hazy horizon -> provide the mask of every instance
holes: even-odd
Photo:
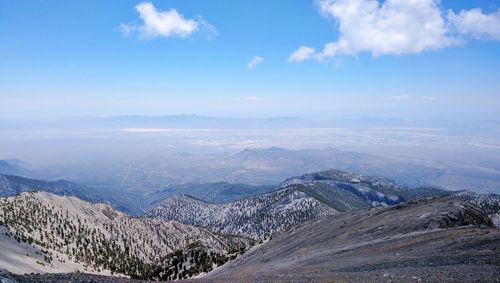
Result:
[[[500,120],[500,63],[498,3],[493,0],[477,1],[421,1],[402,3],[390,1],[358,0],[354,2],[324,0],[281,1],[185,1],[177,0],[144,2],[135,0],[116,2],[86,1],[77,3],[62,1],[0,1],[0,8],[0,118],[98,116],[192,114],[225,117],[262,117],[297,116],[318,119],[354,119],[369,117],[415,120],[443,119],[448,120]],[[364,8],[348,13],[338,12],[357,6]],[[420,29],[421,22],[427,23],[426,29]]]

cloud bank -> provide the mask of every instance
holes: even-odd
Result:
[[[472,9],[470,10],[462,10],[460,13],[456,14],[452,11],[448,11],[448,20],[452,27],[460,34],[468,35],[476,39],[493,40],[500,41],[500,10],[498,10],[494,13],[490,14],[483,14],[481,9]]]
[[[175,9],[171,9],[166,11],[158,11],[154,5],[150,2],[142,2],[135,6],[136,11],[137,11],[142,22],[141,24],[121,24],[118,28],[121,33],[125,36],[136,33],[140,39],[162,37],[167,38],[174,37],[189,38],[194,32],[205,31],[210,38],[216,33],[215,27],[206,22],[202,17],[198,17],[195,19],[187,19]]]
[[[369,53],[374,56],[389,55],[416,54],[430,50],[438,50],[446,47],[463,43],[471,39],[477,39],[500,40],[500,10],[491,14],[484,14],[481,9],[463,10],[457,14],[450,10],[446,15],[443,15],[439,0],[386,0],[382,2],[375,0],[318,0],[317,5],[322,16],[334,20],[340,34],[336,41],[326,43],[321,51],[315,52],[312,47],[301,46],[289,56],[289,62],[300,62],[311,58],[320,61],[343,56],[356,56],[361,53]]]
[[[261,64],[264,60],[262,57],[258,56],[254,56],[247,64],[247,68],[251,70],[252,69],[254,69],[257,65]]]

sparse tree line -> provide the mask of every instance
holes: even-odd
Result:
[[[160,224],[148,218],[142,227],[144,233],[130,231],[133,226],[138,219],[130,218],[124,218],[119,221],[106,222],[100,227],[94,223],[88,223],[87,219],[72,215],[66,210],[42,203],[35,198],[20,198],[0,199],[0,225],[6,226],[9,230],[6,234],[19,242],[23,242],[41,247],[44,254],[44,262],[49,265],[54,261],[52,250],[67,255],[70,260],[81,263],[89,270],[97,271],[108,270],[114,273],[121,273],[137,279],[166,280],[185,279],[202,272],[209,272],[215,267],[223,264],[238,254],[246,250],[246,243],[235,241],[226,243],[227,250],[214,250],[198,242],[193,242],[188,245],[189,239],[172,235],[168,236],[163,230],[154,228]],[[172,247],[184,247],[173,251]],[[58,258],[55,260],[64,261]]]
[[[228,235],[237,235],[251,238],[257,240],[263,240],[271,236],[275,232],[284,230],[297,223],[327,215],[329,212],[324,209],[317,200],[294,188],[291,188],[224,204],[210,204],[184,197],[168,199],[150,211],[146,216],[150,217],[178,221],[185,224],[203,227],[215,232]]]

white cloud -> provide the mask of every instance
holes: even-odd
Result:
[[[438,98],[431,96],[422,96],[421,99],[424,100],[435,100]]]
[[[406,95],[397,95],[393,96],[383,97],[383,100],[400,101],[410,101],[425,100],[429,101],[432,100],[436,100],[437,98],[433,96],[423,96],[417,97]]]
[[[218,32],[215,26],[209,23],[200,16],[197,17],[197,18],[199,29],[204,32],[207,38],[207,39],[211,39],[215,38],[218,34]]]
[[[134,24],[120,24],[118,29],[125,37],[133,33],[138,33],[139,38],[148,38],[163,37],[167,38],[176,36],[178,37],[185,38],[191,36],[192,34],[201,30],[204,30],[211,36],[217,33],[215,27],[206,22],[202,17],[198,17],[195,19],[187,19],[181,14],[174,9],[163,11],[158,11],[154,5],[150,2],[142,2],[135,6],[136,11],[138,12],[142,22],[140,25]]]
[[[236,97],[236,100],[250,102],[256,102],[264,100],[261,97],[257,96],[248,96],[246,97]]]
[[[256,66],[260,64],[265,60],[262,57],[258,56],[254,56],[247,64],[247,68],[251,70],[252,69],[256,67]]]
[[[125,24],[121,23],[118,27],[118,29],[122,34],[123,36],[128,37],[131,33],[135,32],[136,28],[135,26],[129,24]]]
[[[385,100],[392,100],[396,101],[409,100],[411,99],[411,97],[407,95],[398,95],[394,96],[384,97]]]
[[[315,49],[306,46],[302,46],[299,48],[290,55],[288,59],[288,62],[301,62],[312,57],[314,54],[315,53]]]
[[[489,39],[496,40],[500,41],[500,10],[498,10],[494,13],[490,14],[486,14],[482,13],[481,9],[477,9],[466,10],[462,10],[459,14],[455,14],[452,10],[448,12],[448,19],[451,25],[455,28],[458,33],[471,36],[477,39]]]
[[[500,40],[500,9],[495,13],[487,15],[482,13],[480,9],[464,10],[457,15],[449,10],[447,18],[443,16],[440,0],[317,0],[319,11],[323,16],[334,20],[339,32],[338,40],[324,44],[323,50],[317,53],[311,52],[311,47],[301,47],[291,54],[289,58],[290,62],[305,60],[311,58],[321,61],[331,58],[345,56],[355,56],[364,52],[370,53],[374,56],[389,55],[416,54],[429,50],[438,50],[453,45],[462,43],[465,35],[470,35],[476,38],[486,38]],[[304,48],[309,48],[306,53]]]
[[[449,46],[454,41],[446,35],[445,22],[442,17],[437,2],[432,0],[387,0],[381,4],[376,0],[322,0],[319,5],[321,13],[338,21],[341,36],[337,41],[326,44],[324,49],[318,56],[322,58],[333,57],[337,55],[354,55],[360,52],[369,52],[376,56],[387,54],[406,54],[419,53],[424,50],[434,50]]]

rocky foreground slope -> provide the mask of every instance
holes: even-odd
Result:
[[[208,274],[201,282],[238,282],[255,281],[266,282],[271,281],[290,282],[325,281],[354,282],[415,282],[420,281],[437,282],[456,281],[496,282],[500,276],[500,230],[495,228],[486,214],[476,207],[453,196],[419,200],[388,207],[380,207],[337,214],[324,219],[301,224],[277,235],[267,242],[253,249],[242,257]]]
[[[108,205],[89,203],[73,197],[63,197],[44,192],[32,192],[0,199],[0,229],[2,233],[0,261],[0,266],[7,267],[10,271],[22,273],[31,271],[54,272],[80,271],[109,274],[115,273],[143,279],[165,279],[186,278],[199,273],[208,271],[244,251],[252,242],[242,238],[216,235],[204,229],[158,219],[134,218],[115,210]]]

